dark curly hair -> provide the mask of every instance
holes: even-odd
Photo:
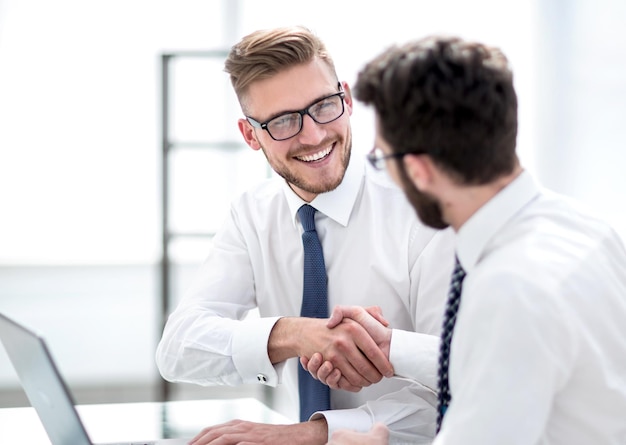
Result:
[[[511,172],[517,164],[516,147],[517,121],[517,99],[513,84],[513,76],[505,56],[500,50],[477,43],[464,41],[458,37],[433,36],[396,46],[392,46],[370,62],[360,71],[353,92],[358,100],[374,106],[378,120],[380,133],[396,153],[421,153],[430,155],[435,163],[464,184],[484,184]]]

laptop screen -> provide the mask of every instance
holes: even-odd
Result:
[[[53,445],[92,445],[75,409],[72,398],[54,362],[43,338],[0,313],[0,338],[21,382],[23,388],[32,406],[36,411]]]

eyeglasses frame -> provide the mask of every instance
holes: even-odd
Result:
[[[381,156],[377,156],[376,152],[384,152],[379,147],[375,147],[366,155],[367,159],[375,170],[379,170],[381,171],[385,169],[385,164],[388,159],[401,159],[405,156],[413,153],[405,152],[407,153],[398,153],[384,154]]]
[[[304,120],[304,115],[308,115],[317,124],[322,125],[330,123],[335,121],[345,114],[345,105],[344,101],[345,97],[345,91],[339,91],[339,92],[326,96],[316,100],[303,109],[299,110],[283,112],[273,117],[262,123],[249,116],[246,116],[246,120],[255,128],[260,128],[266,131],[273,140],[278,141],[282,141],[290,139],[298,135],[302,131]],[[284,115],[292,114],[297,113],[301,116],[299,130],[294,134],[286,138],[278,139],[273,136],[268,128],[268,123],[277,118]],[[329,121],[322,123],[316,120],[314,116],[310,114],[309,109],[318,103],[333,97],[339,96],[341,99],[342,112],[335,118]]]

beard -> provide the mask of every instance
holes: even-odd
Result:
[[[414,208],[420,221],[431,228],[438,229],[444,229],[450,225],[444,221],[440,203],[433,197],[420,191],[408,177],[403,168],[401,168],[400,176],[402,184],[402,188],[408,200]]]
[[[342,182],[350,160],[352,142],[350,130],[346,136],[345,140],[342,138],[338,138],[333,149],[338,152],[333,154],[340,157],[341,173],[333,175],[321,175],[316,177],[314,182],[308,180],[297,173],[297,172],[285,165],[272,160],[264,148],[262,150],[268,162],[274,171],[288,183],[297,187],[309,193],[318,194],[329,192],[337,188]],[[330,144],[330,141],[326,140],[319,144],[319,146],[325,146]]]

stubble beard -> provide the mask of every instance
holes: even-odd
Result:
[[[306,192],[314,194],[319,194],[329,192],[337,188],[342,182],[350,160],[352,144],[351,132],[349,131],[345,140],[345,144],[342,144],[343,140],[342,138],[337,139],[333,150],[343,150],[339,154],[342,168],[341,174],[336,177],[319,177],[315,183],[308,181],[284,164],[279,164],[271,160],[263,148],[263,152],[272,169],[288,183]],[[324,141],[318,146],[328,146],[330,142]]]
[[[438,229],[444,229],[450,225],[444,221],[441,206],[437,199],[429,195],[422,192],[407,178],[405,174],[401,174],[402,187],[408,200],[414,208],[420,221],[431,228]]]

